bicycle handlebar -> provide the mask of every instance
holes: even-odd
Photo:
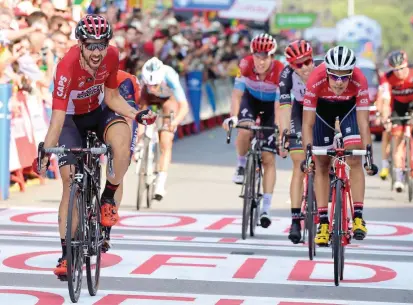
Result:
[[[227,144],[229,144],[231,140],[231,136],[232,130],[234,128],[249,130],[253,131],[254,132],[266,130],[273,131],[276,139],[275,138],[276,148],[279,144],[278,138],[279,130],[277,125],[273,126],[275,127],[263,126],[249,125],[245,126],[241,125],[236,125],[238,126],[233,127],[233,123],[231,120],[228,124],[229,125],[229,129],[227,133]]]

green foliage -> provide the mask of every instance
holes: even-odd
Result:
[[[413,28],[410,23],[410,19],[413,15],[413,1],[409,0],[354,0],[355,4],[355,14],[367,16],[375,20],[382,26],[383,50],[382,55],[388,54],[391,50],[398,49],[402,49],[406,50],[410,58],[413,58]],[[318,25],[329,27],[334,26],[336,22],[343,18],[347,17],[347,0],[283,0],[283,12],[293,11],[296,12],[315,12],[319,14]]]

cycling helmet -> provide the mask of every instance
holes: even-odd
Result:
[[[356,57],[354,52],[350,49],[344,46],[337,46],[328,50],[325,56],[324,61],[326,65],[327,69],[336,70],[353,70],[356,64]]]
[[[145,84],[150,85],[156,85],[161,84],[165,77],[165,69],[163,63],[158,58],[154,57],[150,59],[143,65],[142,70],[142,80]]]
[[[298,40],[291,42],[286,48],[284,54],[286,58],[286,60],[290,63],[292,63],[300,59],[308,56],[312,56],[312,48],[309,42],[305,40]]]
[[[267,53],[268,55],[272,55],[276,52],[277,48],[277,43],[276,41],[271,35],[267,34],[259,34],[253,38],[250,44],[250,47],[251,53]]]
[[[400,50],[398,50],[390,53],[388,57],[388,63],[391,68],[395,68],[403,65],[408,63],[408,60],[407,55],[404,51]]]
[[[87,15],[81,19],[78,23],[75,30],[75,35],[76,39],[83,41],[90,39],[99,40],[103,39],[110,40],[113,35],[113,31],[111,26],[109,22],[103,17],[99,15]]]

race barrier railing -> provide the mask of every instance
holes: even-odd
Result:
[[[37,144],[44,140],[50,119],[44,101],[34,94],[30,94],[24,91],[12,92],[12,84],[0,84],[0,200],[6,200],[9,196],[10,184],[17,184],[20,191],[25,192],[27,178],[38,178],[42,185],[45,179],[36,175],[31,168],[32,163],[37,155]],[[201,71],[192,71],[180,79],[187,95],[191,110],[178,128],[176,139],[198,133],[221,124],[223,119],[229,114],[232,82],[229,78],[203,81]],[[53,156],[47,177],[57,179],[59,175],[57,158]]]

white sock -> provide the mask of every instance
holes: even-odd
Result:
[[[237,163],[237,167],[240,167],[245,168],[246,166],[247,159],[246,156],[238,156]]]
[[[383,159],[385,160],[382,160],[382,168],[389,168],[389,161],[387,159]]]
[[[262,213],[267,212],[265,213],[269,213],[270,207],[271,209],[272,194],[270,193],[264,193],[263,196],[263,200]]]
[[[165,186],[166,181],[167,177],[167,172],[162,172],[160,171],[157,176],[157,185],[160,185]]]
[[[397,168],[395,169],[396,181],[401,182],[402,182],[404,177],[403,174],[403,170],[401,168]]]

